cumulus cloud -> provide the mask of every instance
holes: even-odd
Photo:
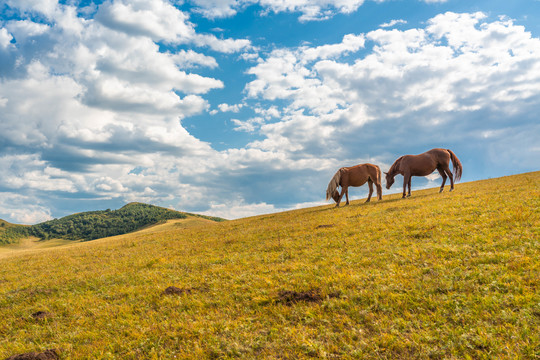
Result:
[[[392,20],[390,22],[381,24],[380,27],[385,28],[392,27],[396,25],[402,25],[407,23],[407,21],[402,19],[396,19]]]
[[[425,26],[401,31],[385,27],[363,34],[348,34],[335,43],[275,49],[251,55],[246,75],[251,77],[244,89],[243,99],[209,98],[213,91],[226,88],[226,82],[217,77],[221,59],[239,51],[254,50],[247,39],[223,39],[197,32],[188,15],[170,2],[108,0],[81,18],[72,6],[52,1],[10,1],[8,5],[21,12],[21,20],[4,21],[0,33],[1,66],[7,70],[0,75],[0,146],[5,150],[0,156],[0,184],[2,213],[20,221],[49,218],[52,212],[41,199],[56,197],[116,202],[141,201],[232,218],[293,208],[297,204],[315,204],[323,197],[327,182],[339,167],[369,161],[387,168],[398,154],[426,151],[428,147],[443,146],[484,153],[485,163],[463,163],[476,169],[496,165],[498,159],[507,159],[514,172],[538,162],[537,115],[540,104],[540,41],[510,19],[489,20],[484,13],[443,13],[429,20]],[[183,122],[211,110],[229,126],[225,131],[237,134],[245,143],[216,150],[215,145],[197,138]],[[338,12],[354,11],[362,1],[281,3],[261,0],[257,3],[269,12],[296,11],[307,19],[323,18]],[[236,11],[252,3],[231,0],[219,2],[214,14]],[[200,11],[214,3],[199,1]],[[528,154],[522,162],[513,159],[520,153]],[[16,211],[24,204],[29,211]]]
[[[1,28],[3,29],[0,29],[0,48],[7,48],[10,44],[10,43],[13,38],[13,37],[5,28]]]
[[[194,26],[188,22],[188,16],[166,1],[158,0],[136,0],[132,1],[118,0],[114,1],[110,0],[105,2],[100,6],[95,18],[105,25],[113,29],[133,35],[140,35],[149,37],[155,41],[181,42],[193,38],[195,34]]]
[[[242,104],[235,104],[231,105],[224,103],[218,105],[219,110],[223,112],[229,112],[238,113],[240,110],[244,105]]]
[[[218,39],[213,36],[197,33],[185,14],[166,1],[137,1],[131,2],[111,0],[97,6],[95,19],[78,17],[74,7],[56,2],[7,1],[12,11],[18,11],[21,19],[6,21],[0,32],[0,49],[10,47],[11,61],[2,64],[9,67],[0,77],[0,106],[2,110],[0,125],[0,144],[8,155],[1,159],[3,171],[1,192],[60,193],[66,198],[82,195],[91,199],[136,199],[150,202],[171,201],[171,193],[184,190],[194,192],[197,187],[180,187],[178,177],[187,178],[208,170],[219,155],[210,145],[193,137],[182,126],[180,120],[208,110],[208,102],[203,96],[212,90],[223,88],[223,81],[192,72],[199,67],[217,68],[216,58],[198,53],[191,49],[161,51],[158,41],[209,47],[229,54],[250,45],[248,40]],[[24,221],[32,219],[12,210],[12,218]],[[131,171],[141,165],[145,170],[136,174]],[[29,197],[25,202],[30,203],[37,199]],[[34,22],[40,15],[44,21]],[[4,213],[10,208],[4,205]]]
[[[370,124],[369,133],[381,123],[389,124],[405,136],[422,125],[426,131],[448,131],[449,126],[469,127],[474,125],[462,113],[483,112],[492,116],[492,127],[513,126],[517,110],[523,116],[519,121],[532,121],[525,109],[538,106],[539,82],[540,42],[523,28],[504,18],[493,22],[484,22],[485,13],[466,14],[446,13],[437,16],[430,20],[427,27],[402,31],[381,29],[362,35],[345,37],[342,43],[313,48],[277,49],[248,71],[256,78],[245,87],[248,96],[255,99],[282,100],[283,122],[261,126],[260,132],[266,139],[252,143],[254,147],[285,151],[322,151],[322,147],[340,150],[348,137],[358,134],[365,137],[361,130]],[[332,58],[333,50],[353,52],[365,46],[373,47],[371,52],[351,63]]]
[[[216,51],[227,53],[233,53],[250,47],[250,41],[245,39],[218,39],[214,35],[197,33],[193,24],[189,22],[189,16],[167,1],[161,0],[134,0],[130,1],[120,0],[111,0],[101,5],[95,18],[109,28],[134,36],[146,36],[156,42],[162,41],[167,43],[180,44],[189,44],[193,43],[199,46],[207,46]]]
[[[237,131],[254,132],[258,127],[259,129],[260,125],[264,123],[264,119],[259,117],[255,117],[257,118],[253,118],[246,120],[248,121],[242,121],[237,119],[233,119],[231,120],[235,125],[235,126],[234,130]]]
[[[201,66],[203,67],[214,68],[218,67],[218,64],[215,58],[196,52],[190,49],[191,50],[181,50],[175,54],[171,55],[174,62],[179,68],[186,69],[195,68]]]
[[[364,0],[319,0],[315,1],[309,0],[285,1],[277,0],[191,0],[196,6],[198,12],[211,19],[235,15],[238,11],[250,5],[257,4],[261,6],[265,12],[271,12],[275,13],[286,12],[295,12],[300,14],[299,21],[310,21],[327,19],[338,13],[343,13],[347,14],[356,11],[364,2]]]

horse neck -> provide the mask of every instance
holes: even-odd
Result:
[[[402,158],[403,157],[400,157],[393,163],[388,172],[389,175],[393,177],[400,173],[400,166]]]

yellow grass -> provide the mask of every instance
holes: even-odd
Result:
[[[0,259],[0,359],[19,353],[57,348],[63,359],[298,359],[310,358],[347,359],[532,359],[540,357],[540,172],[456,185],[456,192],[438,194],[438,188],[414,192],[412,198],[401,200],[398,195],[384,196],[384,201],[367,204],[357,201],[339,210],[330,205],[219,223],[180,220],[122,236],[54,248],[14,251]],[[183,290],[179,295],[164,295],[164,290],[171,285]],[[36,311],[47,311],[49,316],[41,320],[31,317]],[[306,295],[293,302],[285,294]]]

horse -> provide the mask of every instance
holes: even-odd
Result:
[[[435,148],[418,155],[405,155],[400,157],[393,163],[388,172],[384,173],[386,177],[386,188],[389,189],[394,182],[394,178],[398,173],[404,176],[403,189],[403,198],[406,198],[406,187],[408,184],[408,193],[407,197],[411,197],[411,176],[426,176],[437,170],[443,178],[439,193],[443,191],[447,176],[449,177],[451,185],[451,192],[454,188],[454,181],[459,181],[462,174],[462,164],[455,154],[450,149],[445,149]],[[449,161],[452,161],[454,174],[449,170]]]
[[[376,184],[378,201],[382,199],[381,171],[377,165],[367,163],[349,167],[343,167],[338,170],[333,177],[328,185],[326,193],[326,200],[333,199],[336,203],[336,207],[339,207],[342,198],[345,193],[346,199],[346,205],[349,205],[348,188],[350,186],[358,187],[363,185],[368,181],[369,189],[369,194],[366,202],[370,201],[373,191],[373,183]],[[337,189],[341,185],[341,193],[339,193]]]

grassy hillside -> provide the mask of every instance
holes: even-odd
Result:
[[[455,192],[438,194],[438,188],[413,192],[413,197],[402,200],[399,195],[385,196],[383,201],[366,204],[357,201],[342,209],[327,206],[217,223],[169,223],[137,233],[57,248],[18,253],[0,260],[0,358],[26,352],[57,348],[63,359],[314,359],[534,359],[540,357],[540,172],[526,174],[457,185]]]
[[[27,236],[27,227],[23,225],[12,224],[4,220],[0,219],[0,245],[8,244],[19,241],[22,238]]]
[[[133,232],[142,228],[172,219],[184,219],[190,216],[199,217],[220,222],[224,219],[186,213],[151,205],[133,202],[117,210],[109,210],[83,212],[29,226],[20,226],[9,224],[4,232],[0,232],[0,243],[12,243],[19,242],[21,238],[32,236],[43,240],[54,239],[77,240],[91,240]],[[2,222],[0,223],[1,230]]]

